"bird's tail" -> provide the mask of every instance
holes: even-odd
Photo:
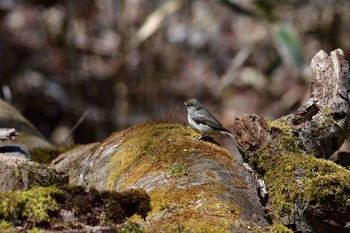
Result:
[[[242,154],[244,150],[243,149],[237,142],[236,138],[236,134],[235,133],[231,133],[230,131],[225,129],[224,131],[220,131],[220,132],[222,135],[226,135],[230,137],[234,140],[234,142],[237,147],[239,152]]]

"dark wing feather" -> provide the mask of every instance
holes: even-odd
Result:
[[[192,113],[191,115],[193,120],[198,124],[205,124],[215,129],[222,131],[226,131],[230,132],[222,126],[222,125],[210,112],[206,111],[205,114],[200,112],[200,111],[195,112],[197,113]]]

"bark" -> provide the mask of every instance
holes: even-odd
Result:
[[[349,96],[350,78],[348,64],[341,49],[331,52],[330,57],[322,50],[316,54],[311,63],[313,78],[311,85],[311,97],[298,110],[291,114],[276,120],[277,121],[284,121],[289,124],[295,140],[298,140],[298,146],[303,150],[316,157],[327,158],[335,152],[343,143],[348,133],[350,124],[349,123],[350,113]],[[262,119],[254,115],[235,119],[235,130],[238,137],[238,141],[241,146],[246,149],[247,156],[254,156],[254,152],[262,148],[267,141],[274,141],[275,132],[269,132],[269,129]]]
[[[270,215],[274,222],[281,222],[295,231],[302,232],[347,232],[350,219],[350,172],[332,162],[316,158],[327,158],[339,148],[348,134],[349,128],[350,107],[349,102],[349,67],[342,50],[337,49],[328,56],[324,51],[318,52],[312,60],[311,65],[313,76],[311,87],[311,96],[296,112],[273,121],[263,119],[255,115],[236,117],[234,125],[238,143],[242,149],[243,156],[265,181],[269,192],[267,207],[270,211]]]

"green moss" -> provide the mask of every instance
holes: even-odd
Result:
[[[47,219],[50,211],[58,210],[59,206],[56,201],[56,200],[52,198],[51,194],[60,191],[54,187],[47,187],[45,188],[41,187],[39,188],[35,188],[31,190],[25,191],[18,191],[12,192],[0,193],[0,216],[4,219],[10,221],[16,219],[26,219],[32,222],[39,222],[43,221]]]
[[[19,231],[14,228],[12,223],[10,222],[8,222],[4,220],[0,220],[0,232],[7,233],[19,233]]]
[[[151,217],[144,228],[149,232],[163,231],[168,233],[172,227],[174,232],[221,232],[233,229],[244,232],[244,230],[255,229],[256,222],[240,219],[245,213],[240,201],[246,198],[243,192],[231,199],[231,189],[223,183],[220,171],[211,169],[190,173],[200,168],[196,166],[198,158],[204,161],[203,167],[211,167],[212,161],[216,161],[214,166],[222,167],[223,170],[232,168],[232,155],[224,148],[207,141],[196,140],[200,136],[190,128],[182,125],[170,123],[148,123],[136,126],[110,136],[99,145],[101,149],[94,152],[96,164],[105,164],[103,174],[111,174],[107,177],[106,188],[112,190],[122,190],[132,186],[143,186],[150,190],[149,194],[152,198],[153,211],[150,212]],[[234,184],[243,189],[247,188],[247,183],[235,176]],[[131,220],[140,221],[139,217],[135,216]],[[207,183],[206,179],[211,179]],[[214,227],[212,222],[216,223]]]
[[[172,176],[181,176],[185,171],[185,169],[183,165],[182,164],[178,164],[174,166],[170,168],[169,167],[169,171]]]
[[[27,233],[45,233],[45,231],[36,227],[33,228],[27,231]]]
[[[159,210],[162,211],[167,209],[168,208],[168,204],[166,203],[159,203]]]
[[[339,217],[347,211],[347,208],[350,208],[350,175],[341,171],[338,171],[333,173],[327,174],[321,174],[310,179],[305,182],[305,199],[310,203],[316,208],[318,209],[317,215],[326,215],[328,211],[329,213],[333,213],[333,217]]]
[[[87,224],[97,225],[101,223],[114,225],[124,222],[125,219],[135,214],[138,214],[145,219],[150,209],[150,199],[146,192],[142,190],[133,190],[122,192],[109,192],[105,191],[101,192],[93,189],[87,191],[83,188],[79,186],[64,186],[60,187],[38,187],[23,191],[6,192],[0,193],[0,218],[17,225],[22,225],[27,222],[39,226],[43,224],[46,226],[52,223],[56,224],[61,223],[65,228],[64,220],[58,213],[59,209],[73,213],[78,222],[75,223],[71,221],[70,224],[79,226],[82,223]],[[7,222],[3,222],[1,226],[3,228],[7,227]]]
[[[270,128],[271,134],[275,136],[275,137],[279,137],[276,147],[280,149],[282,149],[286,151],[294,151],[301,152],[301,150],[296,146],[298,146],[298,142],[296,141],[292,131],[292,126],[290,122],[282,118],[277,120],[272,121],[266,120],[267,123]]]
[[[32,164],[29,168],[28,164],[24,163],[20,163],[19,165],[18,163],[18,172],[15,174],[18,176],[27,177],[28,179],[28,184],[29,188],[36,186],[43,186],[60,185],[64,184],[68,181],[62,176],[63,175],[52,169],[49,169],[46,165],[42,164]]]
[[[163,166],[176,163],[180,164],[184,164],[185,155],[193,148],[190,146],[192,143],[187,140],[191,137],[195,138],[199,136],[191,129],[177,124],[165,123],[149,123],[146,124],[135,126],[126,130],[119,134],[115,134],[105,141],[103,142],[101,146],[107,146],[114,143],[119,140],[123,140],[123,149],[115,156],[111,156],[109,176],[107,180],[107,189],[121,189],[129,187],[130,184],[142,177],[146,176],[149,170],[154,168],[154,164],[159,164],[159,166]],[[113,187],[118,179],[122,179],[124,178],[128,180],[123,182],[123,187]],[[179,148],[184,148],[184,150],[179,150]],[[132,138],[128,136],[132,134]],[[162,164],[158,162],[162,160]],[[138,166],[138,164],[142,164],[142,166]],[[133,169],[131,173],[129,169]],[[163,169],[168,169],[164,167]]]
[[[157,228],[147,229],[151,232],[156,231],[183,232],[222,232],[230,229],[230,225],[236,222],[241,210],[233,203],[224,202],[218,197],[228,191],[219,182],[214,185],[195,185],[185,184],[183,189],[178,189],[176,177],[184,175],[187,167],[194,163],[196,156],[204,156],[208,159],[212,159],[230,167],[232,163],[232,157],[226,149],[209,142],[196,140],[200,136],[190,128],[178,124],[164,123],[153,123],[137,126],[123,132],[123,151],[118,151],[111,162],[115,167],[115,176],[111,177],[110,184],[112,186],[120,183],[117,181],[122,180],[123,184],[117,188],[124,188],[152,174],[163,176],[164,171],[168,171],[173,179],[169,179],[169,182],[163,188],[158,186],[149,193],[152,198],[153,214],[159,215],[157,222]],[[201,205],[199,209],[194,209],[193,205]],[[202,199],[206,200],[197,204],[197,201]],[[213,221],[217,222],[215,226],[210,223]],[[188,203],[189,207],[180,203]],[[214,173],[213,179],[217,178]],[[185,179],[192,179],[189,176]],[[114,141],[119,140],[114,137]],[[202,197],[203,194],[208,196]],[[238,225],[236,229],[240,229]]]
[[[224,191],[220,185],[198,185],[197,186],[187,187],[188,188],[174,191],[174,187],[170,186],[153,190],[149,193],[152,197],[152,205],[157,207],[155,215],[164,216],[164,217],[157,220],[157,228],[150,229],[150,232],[157,231],[182,232],[219,232],[228,231],[232,225],[240,215],[240,209],[233,203],[226,203],[223,205],[219,197]],[[189,205],[197,205],[195,202],[202,198],[206,200],[199,204],[201,210],[194,210],[192,208],[180,203],[189,203]],[[243,228],[237,224],[237,230]],[[166,198],[167,203],[163,203]],[[215,226],[211,223],[215,221]],[[171,227],[174,231],[170,231]]]
[[[121,233],[142,233],[141,226],[138,224],[133,222],[129,222],[128,224],[121,228]]]
[[[283,225],[278,223],[274,223],[276,224],[273,224],[271,228],[272,230],[272,232],[277,233],[292,233],[294,232]]]
[[[268,122],[272,134],[276,138],[273,145],[268,145],[262,150],[258,152],[257,168],[262,174],[269,191],[269,213],[274,221],[283,223],[289,225],[294,217],[307,206],[310,208],[307,211],[313,215],[326,218],[332,215],[331,218],[336,218],[345,214],[350,205],[350,172],[332,162],[317,158],[307,154],[299,148],[298,141],[293,138],[292,128],[287,121],[281,120]]]

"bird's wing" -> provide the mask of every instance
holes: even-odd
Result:
[[[192,119],[198,124],[205,124],[209,126],[218,130],[222,130],[227,131],[222,125],[210,112],[206,111],[205,114],[198,111],[191,114]]]

